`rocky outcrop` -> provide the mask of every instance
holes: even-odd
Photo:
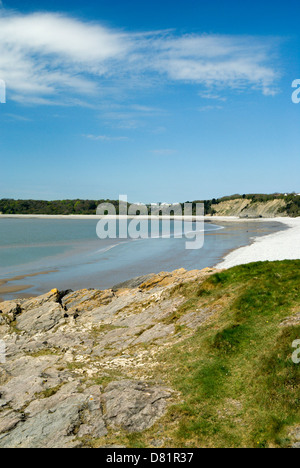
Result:
[[[74,447],[83,445],[78,439],[83,436],[92,435],[96,437],[105,436],[107,432],[101,410],[100,401],[99,388],[94,388],[88,389],[83,393],[78,393],[77,385],[73,383],[65,385],[55,396],[47,398],[33,401],[26,409],[24,413],[24,419],[17,424],[13,430],[9,432],[0,439],[0,447],[11,448],[61,448]]]
[[[300,325],[300,313],[298,313],[296,314],[291,316],[286,319],[281,323],[281,327],[287,327]]]
[[[106,412],[105,419],[109,425],[116,427],[121,427],[129,432],[141,432],[149,428],[164,414],[167,407],[168,401],[173,392],[161,386],[152,386],[142,382],[128,381],[120,381],[109,384],[103,396],[106,408]]]
[[[126,281],[117,285],[115,285],[112,289],[113,291],[117,291],[119,289],[134,289],[138,287],[142,284],[151,279],[155,276],[154,274],[150,274],[148,275],[140,276]]]
[[[6,345],[6,363],[0,366],[0,448],[55,448],[88,447],[97,440],[99,446],[105,446],[105,438],[109,431],[121,430],[130,433],[144,431],[153,426],[165,413],[174,396],[174,392],[163,382],[149,381],[148,375],[158,350],[180,340],[182,327],[193,330],[206,323],[214,311],[205,309],[191,313],[177,313],[185,298],[171,293],[173,287],[192,280],[203,280],[214,271],[206,270],[189,272],[183,270],[140,278],[108,291],[88,290],[59,292],[55,290],[38,298],[1,303],[0,320],[0,338]]]
[[[16,325],[19,330],[26,331],[29,335],[34,335],[40,332],[46,332],[50,330],[58,324],[63,318],[64,312],[59,303],[49,302],[31,310],[29,309],[25,312],[20,315],[16,320]]]
[[[300,426],[298,426],[291,431],[290,436],[291,440],[293,441],[292,446],[292,448],[296,448],[300,449]]]

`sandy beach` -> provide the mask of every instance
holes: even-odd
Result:
[[[224,260],[217,265],[217,268],[230,268],[237,265],[246,264],[258,261],[270,261],[291,260],[300,259],[300,218],[272,218],[272,221],[276,220],[287,226],[289,229],[255,239],[253,244],[236,250],[227,255]],[[235,218],[222,218],[212,218],[216,221],[233,221]],[[235,219],[238,222],[243,222],[244,220]],[[265,223],[269,219],[264,219]]]

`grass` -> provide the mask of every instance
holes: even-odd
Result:
[[[111,382],[118,380],[126,380],[127,377],[125,373],[124,375],[118,370],[116,370],[106,369],[104,373],[92,379],[93,384],[101,386],[105,389]]]
[[[94,326],[91,331],[90,333],[92,337],[96,339],[100,334],[107,333],[116,329],[123,328],[125,327],[118,327],[111,324],[104,324],[102,325]]]
[[[60,355],[59,351],[60,350],[52,348],[54,349],[42,349],[39,351],[35,352],[31,352],[27,353],[27,356],[34,358],[37,358],[45,356],[53,356]]]
[[[198,330],[191,336],[160,353],[155,377],[161,379],[181,394],[181,401],[171,407],[165,417],[158,423],[166,447],[285,447],[290,445],[289,432],[292,427],[300,424],[299,403],[300,366],[292,363],[293,341],[300,338],[300,326],[280,327],[281,322],[300,309],[300,261],[257,263],[236,267],[208,278],[203,284],[193,282],[175,288],[172,294],[184,296],[186,301],[171,318],[173,322],[184,313],[207,307],[216,309],[213,321]],[[142,434],[122,437],[122,443],[128,447],[141,446],[149,447],[156,437],[158,425]]]
[[[49,398],[53,396],[60,390],[63,385],[64,384],[61,384],[57,386],[56,387],[47,389],[39,393],[35,394],[36,399],[44,399]]]

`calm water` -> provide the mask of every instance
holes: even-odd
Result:
[[[28,294],[40,294],[52,289],[107,288],[136,276],[163,271],[171,271],[178,268],[199,269],[216,265],[228,251],[249,244],[254,236],[262,236],[284,228],[277,222],[247,222],[239,224],[229,223],[223,226],[217,226],[211,222],[205,223],[205,242],[202,250],[185,250],[186,239],[170,238],[162,238],[139,240],[99,240],[96,235],[97,220],[54,220],[32,219],[5,219],[0,219],[0,280],[17,276],[54,270],[54,272],[20,280],[9,285],[32,285],[26,292]],[[0,286],[0,296],[5,300],[23,294],[3,294]]]

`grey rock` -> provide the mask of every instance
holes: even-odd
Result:
[[[7,324],[7,320],[4,316],[0,315],[0,326],[6,325]]]
[[[48,398],[33,401],[28,407],[25,412],[26,418],[26,422],[19,422],[16,428],[0,439],[0,448],[64,448],[77,447],[82,445],[78,438],[88,436],[94,438],[99,438],[106,435],[107,431],[103,417],[100,401],[100,390],[97,386],[89,388],[83,393],[78,393],[77,388],[78,384],[75,382],[71,382],[62,387],[56,394]]]
[[[10,410],[9,410],[2,413],[0,413],[0,434],[6,433],[7,432],[15,428],[19,422],[23,420],[23,415],[14,411]]]
[[[52,329],[54,327],[63,319],[64,312],[60,304],[53,302],[47,302],[39,307],[22,313],[17,319],[16,323],[19,330],[25,330],[30,336],[39,332],[45,332]]]
[[[128,327],[137,326],[146,326],[157,323],[158,321],[162,321],[168,317],[173,314],[174,310],[176,310],[183,301],[183,299],[179,299],[175,298],[177,299],[166,300],[161,304],[157,305],[157,304],[152,305],[141,312],[137,314],[123,315],[122,314],[114,321],[114,325],[119,326],[124,326]]]
[[[80,413],[86,400],[86,396],[78,394],[70,397],[51,409],[51,411],[46,409],[36,414],[35,416],[20,424],[12,431],[0,440],[0,448],[55,448],[74,447],[79,444],[74,441],[76,429],[80,424]]]
[[[178,321],[179,324],[187,326],[188,328],[195,329],[203,325],[214,312],[215,311],[209,311],[209,309],[201,309],[200,311],[194,312],[189,313],[180,318]]]
[[[294,430],[293,434],[296,440],[300,442],[300,427],[298,427]]]
[[[295,427],[297,428],[294,428],[290,434],[290,435],[294,441],[295,440],[296,442],[300,442],[300,427]]]
[[[147,343],[151,342],[156,340],[165,338],[175,333],[175,327],[173,324],[169,325],[162,324],[158,324],[153,327],[148,330],[147,330],[139,337],[134,341],[134,344]]]
[[[25,340],[19,348],[19,350],[21,350],[26,353],[38,353],[39,351],[47,349],[47,347],[39,340],[35,339],[35,336],[33,339]],[[9,355],[16,355],[18,346],[16,346],[14,351],[9,353],[11,354]]]
[[[44,295],[24,301],[20,302],[22,310],[25,311],[32,310],[40,307],[50,302],[58,303],[60,300],[60,295],[59,291],[55,289],[55,290],[52,291]]]
[[[78,395],[78,383],[73,381],[68,383],[67,383],[60,388],[53,396],[46,398],[33,400],[24,411],[26,416],[31,418],[42,412],[46,410],[50,412],[56,407],[60,404],[65,401],[69,398]]]
[[[120,351],[125,349],[135,341],[135,337],[141,330],[140,326],[135,328],[127,329],[122,328],[113,330],[105,334],[97,339],[101,342],[96,346],[94,347],[92,355],[95,356],[100,356],[104,355],[106,351],[108,351],[113,348],[116,354]]]
[[[9,379],[9,375],[6,370],[2,367],[0,367],[0,385],[4,385],[7,381]]]
[[[0,339],[3,339],[9,332],[10,334],[10,328],[5,319],[3,319],[4,318],[0,316],[0,320],[3,318],[2,325],[0,322]]]
[[[7,362],[4,367],[6,371],[13,377],[19,377],[20,375],[27,376],[38,375],[43,372],[48,368],[54,365],[58,358],[55,356],[43,356],[36,358],[29,356],[23,356]]]
[[[7,302],[0,303],[0,313],[1,311],[0,319],[2,323],[15,321],[16,318],[22,311],[21,307],[19,303],[15,301],[5,301]]]
[[[160,448],[161,447],[164,445],[164,440],[153,440],[152,442],[151,440],[151,445],[154,447]]]
[[[43,373],[48,368],[57,361],[58,357],[51,356],[34,359],[36,358],[23,357],[6,365],[7,369],[6,370],[10,375],[10,380],[0,387],[0,406],[5,406],[9,404],[14,410],[21,410],[26,404],[34,399],[36,394],[38,394],[53,386],[44,378]]]
[[[137,301],[136,293],[128,296],[123,296],[115,298],[109,305],[103,305],[94,309],[88,314],[83,315],[82,320],[90,319],[93,323],[97,324],[101,324],[110,323],[118,313],[124,309]]]
[[[112,291],[90,290],[81,290],[69,294],[64,297],[61,302],[63,307],[66,309],[68,314],[80,313],[93,310],[94,309],[102,304],[105,304],[110,302],[114,296],[114,294]]]
[[[12,379],[4,386],[0,387],[0,391],[1,395],[0,401],[2,400],[14,408],[14,409],[19,410],[28,402],[34,398],[35,394],[42,392],[44,389],[43,384],[43,380],[36,376],[30,376],[24,377],[20,376],[20,377]]]
[[[283,321],[280,325],[281,327],[285,327],[298,326],[300,323],[300,313],[298,313],[294,315],[289,317]]]
[[[116,291],[120,289],[133,289],[137,288],[141,285],[147,281],[151,279],[156,275],[154,274],[150,274],[146,275],[137,277],[134,278],[118,284],[112,287],[112,291]]]
[[[136,432],[141,432],[153,426],[157,420],[165,414],[168,404],[168,400],[172,394],[171,390],[161,386],[151,386],[142,382],[126,381],[120,381],[109,384],[102,398],[105,404],[106,411],[105,418],[107,424],[116,427],[121,427],[131,433]]]
[[[60,293],[56,290],[38,298],[1,304],[6,314],[1,314],[0,335],[6,346],[6,363],[0,367],[0,447],[37,448],[83,447],[94,439],[100,439],[106,435],[109,427],[121,427],[130,432],[140,432],[150,427],[165,413],[172,391],[162,386],[148,384],[133,380],[110,383],[103,394],[99,386],[88,386],[105,376],[106,371],[129,367],[129,376],[141,375],[148,360],[147,352],[134,347],[142,343],[163,342],[175,333],[175,326],[163,323],[166,318],[173,314],[184,299],[165,295],[163,288],[149,288],[142,291],[136,288],[131,290],[114,292],[110,291],[88,290]],[[132,282],[132,287],[153,277],[149,275]],[[136,358],[139,372],[135,373]]]
[[[95,386],[86,390],[85,393],[88,397],[88,407],[84,411],[82,415],[82,419],[84,422],[80,427],[77,435],[79,438],[82,437],[90,436],[95,439],[105,436],[108,432],[106,428],[105,422],[103,417],[101,403],[101,393],[99,387]]]
[[[47,347],[60,349],[63,350],[67,350],[71,348],[78,347],[93,347],[94,341],[88,333],[81,330],[75,329],[71,329],[65,330],[63,326],[63,330],[57,330],[55,334],[51,333],[45,335],[45,339],[47,343]]]
[[[292,431],[289,434],[290,439],[291,437],[292,443],[292,448],[300,448],[300,426],[296,427],[294,427]]]

